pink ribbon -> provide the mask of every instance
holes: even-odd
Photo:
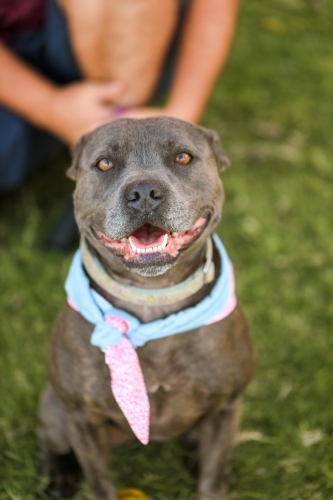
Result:
[[[149,440],[150,406],[144,379],[143,375],[137,354],[131,343],[126,337],[122,337],[117,344],[108,346],[105,350],[105,359],[106,363],[109,367],[111,375],[111,388],[115,399],[136,436],[142,444],[147,444]],[[126,321],[122,318],[115,316],[106,316],[104,320],[123,334],[128,332],[129,327]]]

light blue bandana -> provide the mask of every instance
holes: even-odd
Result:
[[[128,325],[126,336],[134,348],[142,346],[148,341],[193,330],[204,325],[219,321],[230,314],[237,304],[234,292],[234,282],[233,269],[224,246],[218,236],[214,233],[213,238],[215,245],[219,252],[221,260],[221,270],[216,282],[209,295],[202,299],[198,304],[164,318],[142,324],[137,318],[123,310],[113,306],[95,291],[90,286],[89,278],[84,270],[79,249],[75,254],[65,283],[65,287],[69,300],[70,305],[81,313],[84,318],[95,326],[91,338],[91,344],[104,351],[108,346],[118,344],[123,334],[104,319],[109,316],[122,318]]]

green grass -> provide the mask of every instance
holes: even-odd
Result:
[[[238,296],[250,320],[258,356],[256,376],[245,393],[242,430],[260,433],[261,439],[244,441],[235,448],[233,463],[236,480],[230,491],[231,500],[333,500],[333,421],[332,417],[333,357],[333,300],[333,197],[332,193],[333,51],[332,44],[333,0],[254,0],[243,3],[237,33],[228,63],[214,90],[202,122],[218,131],[234,167],[223,174],[226,196],[223,220],[219,229],[236,269]],[[3,197],[0,206],[0,274],[1,278],[0,301],[0,500],[32,500],[44,486],[39,477],[39,460],[36,436],[38,395],[46,379],[46,352],[53,320],[64,298],[63,285],[71,255],[46,251],[42,243],[65,204],[73,186],[64,176],[65,162],[38,173],[16,194]],[[114,457],[116,484],[141,488],[156,500],[195,499],[195,480],[191,473],[195,458],[176,441],[164,445],[128,446],[118,450]],[[87,498],[87,489],[84,484],[78,498]]]

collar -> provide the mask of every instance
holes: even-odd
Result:
[[[173,286],[159,289],[144,289],[119,283],[107,273],[97,258],[92,255],[85,240],[81,238],[80,245],[81,257],[85,268],[89,276],[104,290],[113,296],[127,302],[138,305],[156,306],[157,305],[169,305],[185,299],[193,295],[205,285],[213,281],[215,276],[215,266],[212,260],[213,254],[213,245],[211,237],[207,240],[207,244],[205,262],[188,278],[182,282]]]

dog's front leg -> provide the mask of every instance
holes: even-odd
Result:
[[[199,496],[200,500],[227,500],[227,489],[230,478],[229,461],[232,447],[240,416],[240,400],[236,400],[221,412],[211,413],[206,416],[201,423],[199,433],[199,462],[200,466],[199,485]]]
[[[115,488],[111,481],[109,470],[110,432],[110,427],[107,421],[103,418],[83,409],[82,411],[77,410],[68,412],[68,423],[69,439],[77,457],[83,469],[91,491],[91,498],[94,500],[117,500],[118,496]]]

